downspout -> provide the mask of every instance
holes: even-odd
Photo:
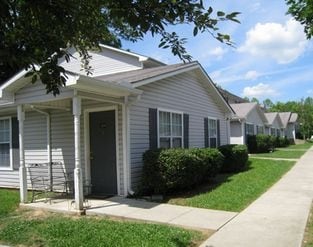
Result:
[[[124,111],[123,112],[125,121],[126,139],[126,144],[125,142],[126,148],[126,158],[125,156],[126,165],[127,179],[126,183],[127,187],[127,191],[128,195],[134,195],[135,193],[132,188],[131,181],[131,176],[130,159],[131,161],[130,152],[130,124],[129,120],[130,114],[129,107],[140,99],[140,97],[142,96],[138,95],[135,100],[129,101],[129,99],[126,95],[124,103],[125,106],[123,107]]]
[[[52,159],[51,142],[51,118],[50,113],[43,111],[39,109],[32,105],[31,104],[31,109],[46,116],[47,134],[47,155],[48,169],[49,175],[48,173],[50,185],[50,189],[53,190],[52,186],[53,186],[52,166]]]

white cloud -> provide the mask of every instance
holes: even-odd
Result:
[[[270,96],[274,96],[278,95],[276,91],[274,89],[273,90],[269,84],[258,83],[260,84],[250,87],[244,87],[242,95],[245,97],[262,97],[266,96],[266,97]]]
[[[212,50],[209,52],[209,54],[214,56],[218,59],[222,59],[223,55],[227,52],[227,50],[222,48],[223,47],[217,46],[219,47],[216,47]]]
[[[248,80],[255,80],[259,77],[259,73],[258,72],[254,70],[252,70],[248,71],[245,75],[245,79]]]
[[[309,94],[313,94],[313,90],[311,89],[310,89],[306,91],[308,95]]]
[[[301,24],[296,21],[290,18],[284,25],[277,23],[264,23],[266,24],[257,23],[254,28],[250,29],[246,34],[246,40],[243,46],[239,48],[239,51],[249,53],[254,56],[270,57],[276,60],[277,62],[282,64],[291,62],[298,58],[304,51],[308,42],[307,41],[304,33]]]

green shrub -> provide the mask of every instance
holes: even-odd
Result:
[[[224,161],[224,157],[221,152],[217,149],[211,148],[194,148],[189,151],[197,156],[197,157],[201,159],[201,162],[205,165],[206,169],[206,173],[204,177],[204,179],[215,177],[220,171]]]
[[[199,184],[211,177],[215,176],[219,171],[224,159],[223,155],[216,149],[205,149],[196,148],[192,149],[168,149],[148,150],[143,155],[143,168],[141,188],[139,192],[145,194],[165,194],[168,192],[178,191],[190,188]]]
[[[279,146],[285,143],[285,139],[283,140],[274,136],[267,135],[263,134],[259,134],[255,136],[248,136],[247,140],[247,144],[249,152],[250,153],[266,153],[274,150],[276,146],[277,147],[281,147]]]
[[[248,153],[247,146],[245,145],[223,145],[218,148],[218,149],[224,156],[224,161],[222,166],[221,171],[227,173],[239,172],[244,170],[247,168],[248,160]]]
[[[286,147],[290,144],[288,139],[286,138],[288,137],[276,137],[275,143],[275,147]]]

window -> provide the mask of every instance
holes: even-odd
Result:
[[[10,160],[11,154],[10,156],[11,137],[10,137],[11,132],[10,123],[10,118],[3,118],[1,119],[0,120],[0,168],[10,168],[11,164]]]
[[[159,111],[159,147],[162,148],[174,148],[183,147],[183,117],[182,113],[178,113],[165,111]]]
[[[257,126],[257,134],[264,134],[264,130],[263,126]]]
[[[274,136],[276,135],[276,129],[275,128],[271,128],[271,135]]]
[[[277,134],[276,134],[279,138],[281,135],[280,129],[277,129]]]
[[[216,148],[217,146],[217,120],[215,119],[210,119],[209,117],[208,122],[208,131],[209,139],[209,143],[208,143],[210,148]]]
[[[246,135],[254,135],[254,125],[252,124],[248,124],[247,122],[246,127]]]

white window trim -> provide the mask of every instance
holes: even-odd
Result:
[[[254,123],[250,122],[246,122],[247,125],[253,125],[253,135],[255,135],[255,134],[256,130],[255,132],[256,125]],[[247,127],[246,129],[246,131],[245,135],[248,135],[247,131]]]
[[[0,166],[0,170],[13,170],[13,158],[12,141],[12,117],[0,117],[0,120],[4,120],[8,119],[9,121],[9,145],[10,151],[9,149],[10,155],[10,166],[8,167],[4,167]]]
[[[264,126],[260,125],[256,125],[256,134],[264,134],[265,133],[265,129]],[[263,129],[262,133],[258,133],[258,129],[261,128]]]
[[[216,137],[215,135],[216,143],[216,147],[212,147],[215,148],[219,147],[218,146],[218,142],[217,144],[218,139],[218,135],[217,130],[218,130],[217,126],[217,122],[218,118],[212,117],[209,116],[208,119],[208,144],[209,148],[211,148],[210,141],[210,137],[211,139],[210,135],[209,120],[215,120],[216,122]]]
[[[172,139],[176,137],[177,138],[182,138],[182,144],[181,148],[184,148],[184,121],[183,116],[184,118],[184,112],[180,111],[163,108],[157,108],[157,140],[158,148],[160,148],[160,141],[159,124],[159,112],[166,112],[170,113],[170,117],[171,129],[172,127],[172,113],[176,114],[180,114],[182,118],[182,136],[161,136],[165,138],[170,138],[170,148],[172,148]],[[171,130],[172,132],[172,129]]]

